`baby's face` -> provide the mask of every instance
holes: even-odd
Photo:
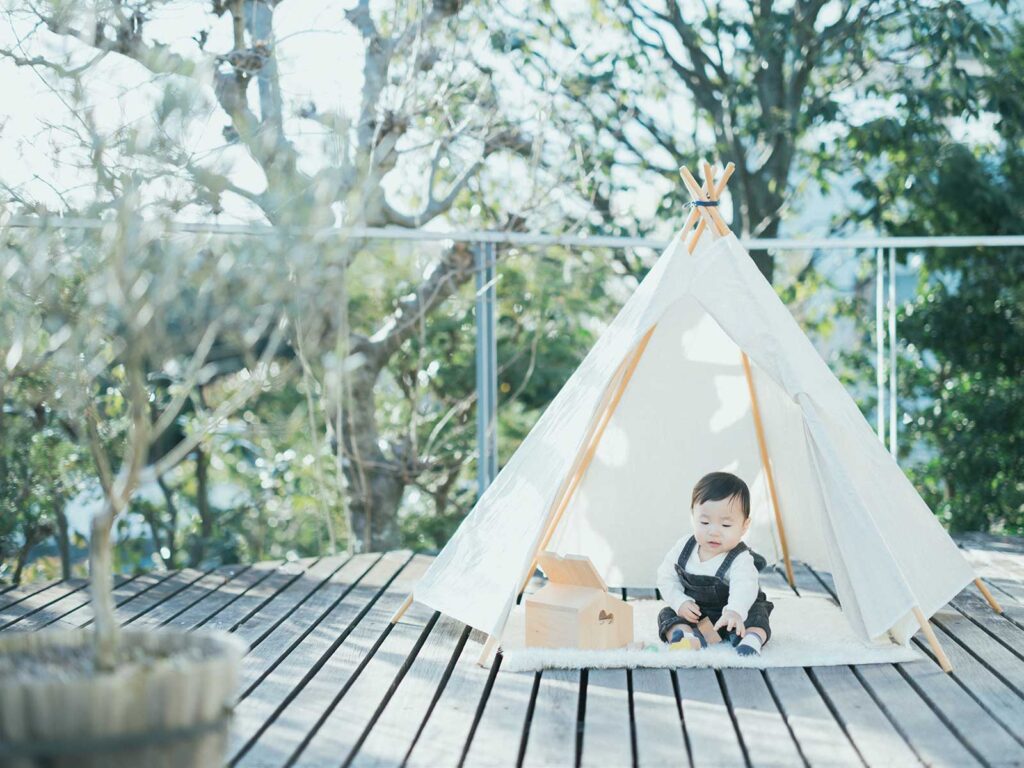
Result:
[[[744,517],[739,497],[735,496],[727,499],[704,502],[693,507],[694,536],[701,548],[712,555],[730,551],[739,543],[749,527],[749,518]]]

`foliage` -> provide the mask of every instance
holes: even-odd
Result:
[[[498,310],[498,399],[499,465],[504,464],[596,340],[598,328],[613,317],[623,298],[613,290],[633,283],[631,278],[621,276],[601,250],[577,254],[529,249],[508,256],[500,268],[497,284]],[[464,304],[452,303],[448,314],[436,313],[396,359],[394,368],[399,391],[409,397],[420,386],[429,394],[426,400],[443,404],[448,393],[461,392],[463,397],[450,408],[422,408],[414,419],[408,407],[397,414],[398,421],[415,426],[414,450],[430,467],[403,501],[403,540],[417,549],[439,550],[477,498],[475,428],[474,333],[456,333],[451,327],[475,322]]]
[[[905,459],[918,489],[953,530],[991,530],[1019,533],[1024,529],[1024,391],[1024,248],[981,248],[928,249],[914,255],[922,264],[916,296],[900,312],[901,374]],[[862,127],[849,146],[863,157],[878,156],[884,160],[884,171],[859,187],[867,202],[858,215],[880,223],[892,234],[941,234],[982,235],[1019,234],[1022,217],[1024,149],[1020,104],[1024,104],[1024,27],[1017,26],[1005,45],[989,53],[987,74],[971,97],[977,109],[992,115],[992,130],[968,146],[930,109],[937,97],[924,98],[916,118],[919,138],[914,152],[893,151],[892,121],[880,120]]]
[[[852,163],[837,148],[873,114],[883,114],[890,132],[879,140],[894,153],[912,152],[919,134],[931,127],[914,117],[927,106],[930,121],[978,113],[979,68],[962,66],[965,57],[983,61],[998,40],[1004,2],[973,4],[943,0],[858,0],[851,2],[682,3],[675,0],[607,0],[585,4],[515,4],[492,37],[492,44],[514,62],[525,84],[551,99],[551,110],[573,116],[578,126],[572,140],[584,163],[575,191],[591,202],[581,223],[603,234],[630,234],[649,231],[668,218],[678,217],[690,194],[678,177],[680,164],[696,172],[701,159],[736,162],[737,170],[729,185],[731,229],[743,237],[774,237],[808,187],[845,186],[849,178],[870,174],[870,166]],[[755,251],[751,254],[770,281],[774,263],[770,254]]]
[[[16,211],[101,217],[109,226],[100,232],[3,232],[0,334],[0,546],[10,573],[29,542],[47,534],[67,543],[61,500],[101,495],[102,462],[124,466],[144,401],[151,420],[142,481],[120,515],[118,568],[167,567],[302,556],[345,547],[440,547],[476,498],[472,255],[462,244],[412,245],[313,234],[322,225],[492,229],[563,228],[611,234],[652,234],[684,217],[678,164],[694,166],[701,153],[734,160],[732,227],[742,234],[774,235],[807,181],[823,188],[852,177],[866,205],[835,226],[859,219],[896,234],[1011,233],[1019,220],[1022,55],[975,4],[897,0],[772,4],[590,3],[571,10],[544,3],[513,19],[502,8],[464,4],[379,8],[360,2],[343,17],[363,45],[360,103],[332,105],[330,90],[279,64],[302,36],[272,39],[289,6],[246,1],[244,25],[235,25],[220,3],[188,20],[193,36],[166,37],[160,19],[171,3],[145,3],[127,20],[117,4],[13,3],[5,17],[26,35],[0,57],[37,72],[70,111],[42,127],[40,140],[56,168],[82,173],[47,202],[5,184],[6,196]],[[911,440],[931,450],[914,471],[918,484],[953,527],[1021,527],[1019,387],[1021,279],[1016,252],[927,252],[919,296],[903,317]],[[499,247],[500,460],[508,458],[651,262],[647,253],[554,249],[521,251]],[[826,282],[812,260],[775,283],[803,322],[826,334],[841,320],[814,298]],[[256,218],[275,228],[267,237],[196,238],[164,229],[168,216]],[[999,140],[967,149],[951,135],[957,120],[996,115]],[[135,83],[115,99],[134,119],[94,109],[109,83]]]

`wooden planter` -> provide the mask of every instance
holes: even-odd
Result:
[[[201,768],[224,765],[228,729],[241,660],[246,648],[240,640],[224,632],[148,631],[125,629],[122,636],[123,647],[183,653],[161,659],[125,664],[108,674],[39,679],[0,679],[0,764],[6,768],[125,768],[131,767]],[[88,630],[35,631],[0,634],[0,654],[51,652],[56,649],[91,645],[92,635]]]

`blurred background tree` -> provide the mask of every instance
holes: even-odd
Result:
[[[916,294],[899,314],[902,427],[906,430],[903,455],[915,484],[938,515],[956,531],[991,529],[1020,534],[1024,531],[1024,279],[1024,248],[989,248],[925,249],[899,258],[913,257],[921,263]],[[976,113],[983,116],[981,138],[967,144],[959,134],[960,127],[942,118],[941,94],[923,91],[911,127],[883,117],[863,124],[852,134],[844,153],[854,159],[879,161],[884,171],[857,186],[865,204],[851,214],[895,235],[1018,235],[1024,215],[1024,121],[1024,26],[1014,25],[1002,47],[991,50],[973,96]],[[892,137],[908,131],[915,136],[914,151],[902,151]],[[863,375],[874,363],[865,354],[853,356],[853,367]],[[863,302],[850,307],[853,316],[863,319],[870,315]],[[939,102],[938,115],[930,108]]]
[[[0,178],[11,213],[110,218],[134,193],[137,212],[150,220],[196,219],[269,225],[260,236],[207,238],[173,234],[182,249],[214,254],[224,274],[174,273],[177,295],[158,322],[166,331],[143,362],[155,411],[181,398],[179,414],[150,448],[149,462],[174,458],[129,500],[121,566],[171,568],[407,545],[430,550],[441,546],[475,500],[473,254],[463,244],[368,241],[343,235],[345,226],[562,231],[669,236],[684,216],[677,166],[705,157],[736,161],[731,226],[743,236],[773,236],[828,194],[850,195],[849,210],[819,235],[862,227],[901,234],[1012,233],[1019,218],[1013,169],[1019,165],[1020,57],[1003,33],[1002,3],[889,0],[736,4],[625,3],[488,5],[439,2],[380,6],[366,2],[311,18],[291,3],[241,0],[194,3],[183,16],[173,2],[11,3],[4,14],[14,36],[0,44],[0,58],[19,72],[34,71],[62,112],[46,116],[30,150],[53,163],[45,194]],[[1015,408],[1020,291],[1011,252],[927,252],[919,296],[901,326],[914,367],[902,405],[911,414],[906,444],[925,447],[907,458],[920,488],[954,527],[1019,526],[1019,487],[1008,483],[1021,426],[999,437],[995,461],[977,467],[985,419]],[[62,513],[84,515],[97,504],[97,468],[46,367],[67,342],[96,319],[74,314],[85,268],[65,255],[96,241],[80,234],[7,232],[0,272],[6,278],[0,321],[0,462],[0,542],[8,579],[34,548],[40,574],[73,570],[82,556]],[[643,249],[519,249],[500,246],[498,292],[500,459],[504,463],[653,260]],[[805,326],[825,336],[841,319],[814,251],[779,275],[773,253],[753,254]],[[94,400],[105,448],[115,458],[124,447],[126,381],[116,375],[122,327],[102,331],[113,352]],[[196,424],[242,388],[273,337],[274,316],[288,319],[273,358],[280,374],[182,455]],[[980,327],[957,326],[966,297],[988,322],[1002,316],[1008,334],[981,343]],[[339,41],[319,69],[297,68],[300,51],[317,34]],[[197,333],[219,322],[196,384],[186,376]],[[334,95],[351,72],[337,63],[349,48],[358,52],[359,84],[346,101]],[[1000,140],[965,141],[962,127],[996,116]],[[277,270],[262,299],[241,265]],[[58,275],[28,258],[35,252],[64,254]],[[215,305],[209,292],[224,277],[225,298]],[[848,322],[858,323],[864,306],[853,302]],[[961,172],[976,174],[966,200]],[[980,342],[974,354],[953,339]]]
[[[889,137],[892,151],[910,151],[917,142],[915,113],[927,97],[931,118],[941,120],[977,110],[982,71],[963,65],[964,58],[982,62],[999,39],[997,11],[1007,4],[908,0],[804,0],[748,3],[605,0],[584,4],[517,2],[494,28],[492,43],[518,64],[525,82],[549,96],[554,111],[573,116],[586,156],[586,186],[577,191],[593,204],[587,223],[605,235],[646,233],[677,213],[690,196],[677,175],[681,164],[694,169],[701,158],[722,158],[737,163],[730,189],[732,230],[742,237],[776,237],[813,188],[826,189],[872,171],[868,166],[850,166],[836,145],[873,113],[884,112],[905,129]],[[773,281],[775,258],[769,251],[750,252],[768,281]],[[626,202],[643,185],[654,190],[652,205],[639,210]],[[626,261],[633,272],[644,274],[644,264]]]

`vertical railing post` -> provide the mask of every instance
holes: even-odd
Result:
[[[475,308],[476,322],[476,362],[478,494],[482,495],[497,474],[497,356],[496,333],[496,290],[495,283],[496,247],[494,243],[476,243],[473,248],[474,256],[476,296]]]
[[[877,397],[876,414],[876,429],[879,439],[884,447],[886,440],[885,431],[885,362],[884,345],[885,341],[884,306],[884,277],[885,265],[882,247],[877,247],[876,252],[875,267],[876,271],[875,282],[875,326],[876,390]]]
[[[898,435],[897,365],[897,320],[896,289],[896,248],[892,246],[889,250],[888,277],[888,333],[889,355],[889,450],[893,457],[898,459],[897,443]]]

